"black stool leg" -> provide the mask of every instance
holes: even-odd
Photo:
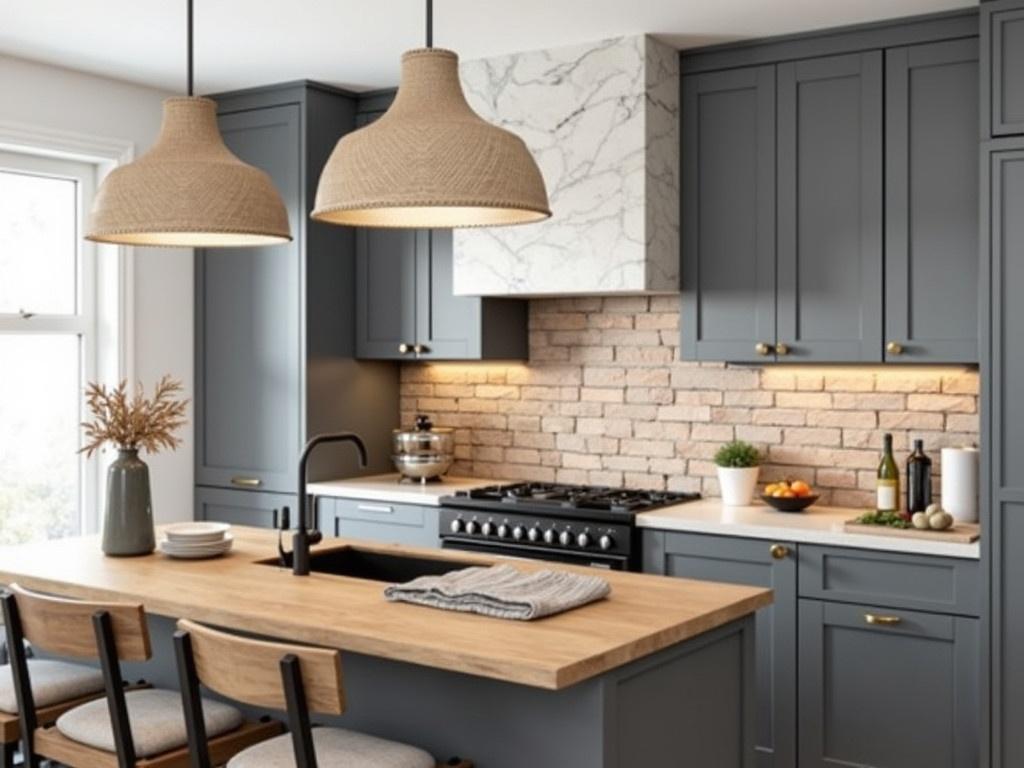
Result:
[[[17,745],[16,741],[11,743],[0,743],[0,768],[13,768],[14,762],[14,756]]]

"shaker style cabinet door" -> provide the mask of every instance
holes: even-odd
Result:
[[[799,608],[800,768],[979,768],[979,686],[980,620],[972,618],[800,599]]]
[[[987,124],[983,134],[995,137],[1024,134],[1024,3],[1020,0],[1003,0],[999,2],[981,3],[982,37],[987,40],[985,58],[987,90],[983,94],[982,105],[988,107],[986,118]]]
[[[979,172],[977,131],[979,94],[978,41],[974,38],[891,49],[886,52],[886,140],[885,361],[890,362],[978,363],[978,250]]]
[[[297,507],[297,496],[291,495],[224,489],[196,487],[195,492],[195,515],[197,520],[223,522],[235,525],[269,528],[280,528],[282,509],[289,507],[293,516]]]
[[[681,356],[688,360],[721,360],[755,362],[773,360],[776,340],[775,262],[775,65],[683,77],[682,222],[682,293]]]
[[[299,215],[301,197],[300,116],[298,104],[223,114],[218,120],[226,144],[239,158],[268,172],[288,208],[293,241],[270,247],[196,250],[196,483],[200,485],[265,491],[294,492],[295,484],[294,467],[302,436],[301,407],[300,258],[304,247]]]
[[[777,321],[779,358],[795,361],[877,362],[882,360],[882,292],[883,106],[882,53],[878,51],[778,64],[778,198]]]
[[[482,308],[484,301],[476,297],[456,296],[453,292],[453,237],[451,229],[436,229],[422,232],[423,241],[417,260],[416,340],[420,350],[418,357],[422,359],[479,359],[481,355]]]
[[[421,241],[427,237],[426,232],[412,229],[357,228],[356,233],[356,352],[358,358],[392,360],[411,359],[416,341],[417,256]]]
[[[797,569],[796,546],[790,543],[645,530],[643,544],[644,572],[686,578],[771,588],[775,592],[773,605],[758,610],[755,618],[756,720],[754,768],[796,768],[797,710],[797,661],[796,644]]]

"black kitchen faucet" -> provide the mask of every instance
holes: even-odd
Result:
[[[313,437],[306,444],[300,456],[298,471],[298,491],[297,526],[292,538],[292,568],[294,575],[307,576],[310,572],[310,547],[322,541],[322,531],[308,527],[307,505],[308,501],[307,490],[307,461],[314,448],[325,443],[350,442],[355,445],[360,455],[360,467],[365,468],[369,459],[364,442],[358,435],[348,432],[318,434]],[[283,508],[283,529],[288,527],[288,509]],[[282,551],[282,560],[286,559]]]

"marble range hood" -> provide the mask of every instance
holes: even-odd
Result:
[[[507,55],[462,63],[461,75],[468,102],[483,118],[519,134],[534,154],[546,181],[553,217],[540,224],[454,231],[454,287],[457,295],[518,296],[589,295],[673,293],[679,291],[679,52],[646,34],[556,49]]]

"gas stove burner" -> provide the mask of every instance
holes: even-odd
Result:
[[[457,492],[456,496],[463,499],[505,504],[550,511],[587,510],[623,514],[653,509],[700,498],[699,494],[650,490],[616,489],[600,486],[584,486],[554,483],[526,482],[504,485],[497,485]]]

